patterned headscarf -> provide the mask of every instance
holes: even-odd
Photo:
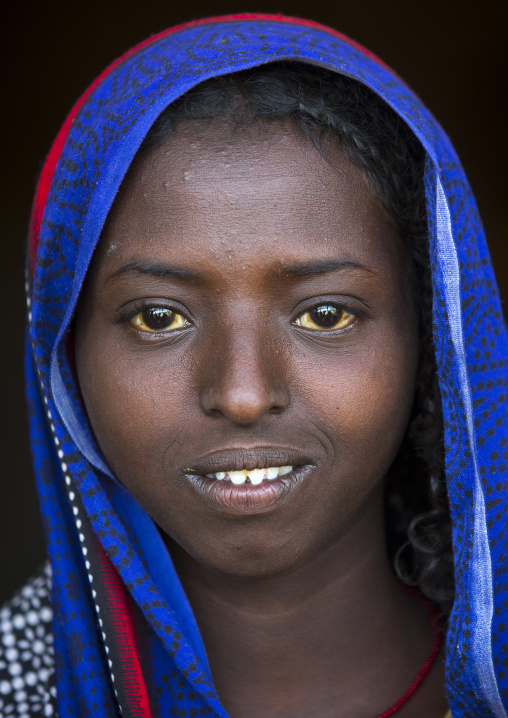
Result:
[[[175,28],[145,41],[110,66],[81,98],[68,117],[46,161],[37,190],[29,239],[27,364],[32,446],[52,571],[56,681],[55,709],[60,716],[136,716],[227,716],[214,688],[201,637],[170,557],[153,520],[114,478],[95,442],[78,393],[67,338],[80,290],[113,200],[136,153],[157,116],[175,99],[205,79],[283,59],[312,63],[360,80],[387,102],[406,122],[426,150],[426,185],[431,264],[434,298],[434,343],[443,405],[447,482],[453,526],[456,596],[447,634],[447,688],[454,718],[508,716],[508,623],[507,498],[508,429],[507,416],[508,342],[493,272],[476,205],[456,154],[444,132],[410,89],[380,60],[341,34],[317,24],[279,16],[243,15],[204,20]]]

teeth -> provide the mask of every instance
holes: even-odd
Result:
[[[260,485],[263,480],[266,476],[266,470],[262,469],[257,469],[248,471],[248,476],[252,485]]]
[[[282,466],[280,467],[271,467],[260,469],[219,472],[206,474],[207,477],[211,479],[223,480],[227,477],[233,484],[238,485],[244,484],[248,478],[252,485],[260,485],[264,479],[273,480],[288,473],[293,470],[293,466]]]
[[[247,475],[245,471],[230,471],[228,473],[230,480],[233,484],[238,485],[245,483],[245,482]]]

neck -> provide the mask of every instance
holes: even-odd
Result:
[[[342,705],[341,715],[356,716],[379,714],[397,700],[409,686],[430,651],[432,635],[427,616],[418,603],[404,591],[392,573],[386,553],[382,504],[373,502],[354,523],[326,547],[289,572],[268,578],[246,579],[214,573],[196,562],[180,547],[172,544],[171,553],[202,633],[216,687],[225,706],[234,717],[336,715],[331,706]]]

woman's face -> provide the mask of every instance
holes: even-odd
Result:
[[[382,482],[403,438],[412,405],[418,353],[417,321],[412,299],[408,257],[397,231],[364,180],[333,139],[328,141],[327,160],[289,124],[275,123],[235,131],[218,123],[181,125],[163,146],[137,159],[119,193],[91,268],[77,316],[76,347],[78,378],[95,437],[114,473],[164,531],[201,564],[229,575],[260,577],[286,572],[339,541],[373,504],[382,513]]]

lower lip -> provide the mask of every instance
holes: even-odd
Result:
[[[287,502],[298,490],[313,467],[309,465],[304,465],[295,468],[290,472],[273,480],[264,480],[259,486],[248,483],[237,485],[228,480],[211,479],[204,476],[186,475],[186,479],[193,487],[208,503],[224,512],[235,514],[258,514],[267,512]]]

